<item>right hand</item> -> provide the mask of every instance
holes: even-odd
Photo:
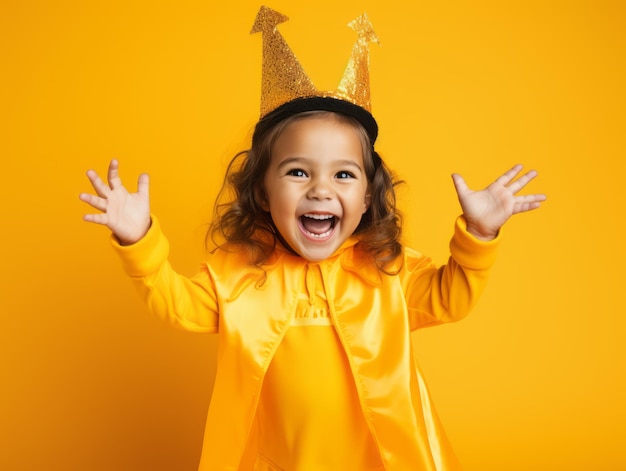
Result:
[[[85,193],[79,195],[80,199],[102,213],[87,214],[82,217],[87,222],[104,225],[110,229],[122,245],[131,245],[144,237],[151,225],[149,197],[149,178],[147,174],[141,174],[138,178],[137,193],[129,193],[122,183],[118,173],[119,164],[117,160],[111,160],[107,173],[108,185],[104,183],[94,170],[88,170],[87,175],[97,195]]]

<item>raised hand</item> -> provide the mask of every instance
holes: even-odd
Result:
[[[122,245],[130,245],[141,239],[147,232],[151,223],[149,197],[149,178],[147,174],[141,174],[138,179],[138,188],[136,193],[130,193],[122,184],[118,171],[119,164],[117,160],[111,160],[108,169],[108,185],[104,183],[94,170],[88,170],[87,175],[97,195],[85,193],[79,195],[80,199],[101,212],[94,214],[87,214],[82,217],[85,221],[106,226],[113,232]]]
[[[545,194],[515,195],[537,176],[537,171],[531,170],[515,180],[516,176],[522,171],[522,165],[516,165],[498,178],[484,190],[474,191],[469,188],[463,178],[457,174],[452,175],[459,201],[466,219],[468,231],[480,239],[489,240],[495,237],[502,226],[512,215],[537,209],[546,198]]]

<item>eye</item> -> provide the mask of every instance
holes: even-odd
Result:
[[[352,172],[346,171],[340,171],[336,174],[336,178],[343,179],[345,179],[354,178],[354,174]]]
[[[287,173],[287,175],[291,176],[300,177],[306,177],[307,175],[305,171],[301,169],[297,168],[295,169],[290,169]]]

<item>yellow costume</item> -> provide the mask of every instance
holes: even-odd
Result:
[[[220,249],[210,256],[196,276],[189,278],[176,274],[167,261],[169,246],[155,218],[148,234],[135,245],[123,247],[114,242],[126,272],[132,277],[151,310],[164,319],[191,331],[217,333],[219,341],[216,378],[208,414],[199,471],[273,470],[286,469],[293,471],[382,469],[396,471],[452,471],[460,468],[441,428],[413,357],[410,330],[456,320],[467,314],[484,287],[499,241],[481,242],[467,232],[462,216],[456,223],[449,263],[437,269],[428,258],[406,248],[398,275],[385,275],[377,270],[352,237],[330,259],[314,264],[279,248],[260,269],[249,264],[242,252]],[[311,404],[325,414],[339,408],[338,428],[354,427],[354,437],[333,436],[331,422],[321,431],[321,421],[301,409],[311,398],[296,397],[287,403],[300,389],[320,397]],[[305,350],[299,344],[305,341],[323,347],[323,352],[311,351],[319,361],[300,366],[289,359],[306,361]],[[310,461],[317,460],[321,448],[340,465],[321,466]],[[309,437],[297,424],[310,424],[317,433]],[[281,381],[289,391],[280,396]],[[322,377],[328,384],[317,383],[312,379]],[[334,396],[343,406],[333,405]]]

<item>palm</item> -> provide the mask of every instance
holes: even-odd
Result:
[[[79,198],[101,212],[96,214],[88,214],[83,217],[86,221],[107,226],[123,244],[132,244],[144,236],[150,225],[149,182],[147,175],[141,174],[138,180],[138,189],[137,193],[131,193],[123,186],[118,173],[118,162],[114,160],[109,164],[108,175],[108,185],[104,183],[94,170],[88,170],[87,175],[97,195],[82,193]]]
[[[518,179],[514,180],[522,169],[522,165],[516,165],[483,190],[479,191],[470,190],[460,175],[454,173],[453,178],[460,203],[468,225],[468,230],[479,237],[488,239],[495,237],[502,226],[512,215],[536,209],[546,198],[544,194],[522,195],[515,195],[522,189],[537,175],[537,171],[529,171]]]

